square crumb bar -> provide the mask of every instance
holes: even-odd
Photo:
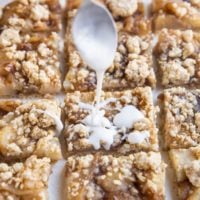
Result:
[[[157,130],[155,124],[155,109],[153,105],[151,89],[147,87],[145,88],[137,88],[133,90],[129,90],[118,92],[106,92],[102,94],[100,106],[100,116],[104,119],[102,123],[94,126],[100,127],[100,131],[92,128],[88,122],[88,115],[92,113],[90,109],[94,101],[95,93],[92,92],[82,93],[78,91],[72,94],[67,94],[65,100],[65,112],[66,116],[65,123],[64,135],[66,142],[68,154],[73,154],[77,152],[81,152],[96,151],[100,150],[105,151],[115,151],[123,154],[127,152],[136,152],[142,150],[148,150],[158,151]]]
[[[125,200],[123,199],[132,200],[145,200],[149,199],[154,200],[164,200],[164,179],[165,165],[162,161],[159,153],[151,152],[147,153],[142,152],[134,154],[128,156],[124,156],[100,155],[96,154],[92,155],[68,157],[66,165],[66,173],[65,200],[76,200],[80,199],[84,200],[88,199],[89,200],[112,199]]]
[[[177,187],[178,195],[180,200],[199,200],[200,198],[200,146],[196,146],[198,147],[194,147],[187,149],[174,149],[169,152],[170,157],[173,169],[174,169],[177,181]]]
[[[154,14],[154,19],[153,24],[155,31],[159,30],[163,28],[182,29],[192,29],[198,31],[200,30],[200,2],[197,0],[153,0],[152,10]]]
[[[5,28],[16,28],[23,32],[36,32],[59,31],[61,26],[61,9],[59,4],[59,0],[14,0],[3,8],[1,17],[0,18],[0,24],[1,30]]]
[[[179,31],[181,30],[170,30],[164,29],[160,32],[158,42],[155,48],[155,54],[157,58],[160,76],[161,78],[161,83],[164,87],[188,85],[192,86],[195,85],[200,85],[200,57],[199,53],[200,49],[200,33],[196,33],[191,30]]]
[[[137,86],[148,86],[155,87],[156,81],[154,71],[152,65],[152,35],[148,24],[148,20],[144,21],[142,5],[135,3],[138,1],[132,0],[118,1],[102,1],[110,11],[114,18],[118,29],[118,45],[116,55],[113,63],[105,73],[103,88],[106,90],[117,90],[127,88],[133,88]],[[63,85],[66,91],[72,91],[76,90],[83,91],[93,91],[96,87],[96,73],[86,65],[79,55],[77,50],[74,45],[71,32],[71,24],[73,20],[81,1],[76,1],[68,0],[68,21],[65,42],[65,52],[67,59],[67,65],[68,69],[65,80]]]
[[[16,100],[0,100],[0,158],[5,161],[16,160],[20,160],[28,157],[33,154],[39,157],[49,157],[52,161],[56,161],[62,158],[61,149],[59,141],[56,136],[61,132],[62,128],[62,124],[60,120],[61,110],[58,105],[56,101],[52,100],[42,99],[40,100],[32,100],[28,101]]]
[[[58,34],[54,32],[50,33],[43,34],[31,33],[21,34],[18,29],[12,28],[8,28],[3,30],[0,34],[0,95],[13,95],[17,93],[40,93],[38,94],[56,93],[60,91],[61,87],[61,80],[59,57],[58,44],[59,38]]]
[[[163,112],[163,132],[165,140],[165,146],[170,149],[177,148],[186,148],[196,146],[200,143],[200,89],[192,90],[188,90],[184,88],[179,87],[170,89],[164,91],[162,96],[160,97],[162,102]]]
[[[1,161],[0,166],[0,200],[29,200],[27,199],[34,200],[47,200],[48,198],[47,188],[48,182],[49,177],[51,172],[51,168],[50,159],[48,158],[44,158],[40,159],[35,156],[32,156],[23,162],[19,162],[12,164],[2,163]]]

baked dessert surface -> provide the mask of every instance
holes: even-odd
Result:
[[[157,31],[163,29],[161,28],[182,29],[191,29],[196,31],[200,31],[200,5],[199,1],[195,0],[186,1],[184,0],[153,0],[152,9],[153,14],[154,12],[154,18],[153,25],[155,30]]]
[[[132,154],[128,156],[118,156],[94,154],[89,154],[85,156],[75,156],[67,158],[66,169],[66,182],[65,193],[66,199],[70,200],[87,199],[97,200],[104,199],[116,199],[116,198],[120,200],[125,199],[136,200],[148,200],[146,199],[159,200],[164,199],[164,171],[165,165],[162,161],[159,153],[151,152],[146,153],[140,152],[141,153]]]
[[[1,61],[0,78],[0,95],[13,95],[19,93],[29,94],[36,93],[44,94],[49,93],[58,93],[61,89],[61,79],[60,69],[59,54],[58,47],[59,37],[57,33],[53,32],[46,34],[32,33],[28,33],[22,34],[18,29],[12,28],[5,28],[0,34],[0,57]]]
[[[200,180],[199,174],[200,170],[200,146],[195,146],[197,147],[193,147],[186,149],[174,149],[169,152],[170,157],[172,164],[173,169],[174,169],[177,181],[178,193],[179,199],[182,200],[188,199],[189,200],[195,200],[199,199],[200,195],[200,184],[199,180]]]
[[[170,149],[183,148],[187,148],[199,145],[199,141],[199,105],[200,89],[190,90],[183,88],[179,87],[175,88],[168,89],[163,92],[162,100],[163,104],[163,115],[164,113],[163,122],[163,131],[165,142],[165,147]]]
[[[182,86],[186,85],[192,87],[197,86],[198,88],[200,81],[199,61],[200,39],[200,34],[191,30],[179,31],[181,30],[173,30],[163,29],[159,34],[158,42],[155,48],[155,55],[157,60],[161,82],[161,84],[165,87],[178,86]]]
[[[2,11],[2,15],[0,19],[0,25],[1,29],[8,28],[15,28],[21,31],[22,32],[50,32],[54,31],[57,32],[60,30],[61,26],[61,15],[60,17],[61,8],[59,2],[59,0],[15,0],[9,4],[4,7]]]
[[[133,88],[137,86],[148,86],[155,87],[156,82],[155,75],[152,65],[152,37],[150,20],[144,18],[144,9],[143,4],[136,1],[101,1],[110,11],[115,20],[118,33],[118,45],[116,55],[113,63],[105,73],[103,86],[104,90],[120,90],[129,88]],[[82,1],[77,1],[69,0],[67,4],[67,24],[65,42],[65,52],[67,59],[67,73],[63,85],[66,91],[73,91],[77,90],[82,91],[93,91],[96,86],[96,73],[88,67],[80,57],[77,50],[74,45],[71,30],[71,26],[76,13]]]
[[[85,93],[76,92],[71,94],[67,94],[65,100],[65,114],[66,114],[64,135],[67,147],[67,151],[69,154],[79,152],[98,150],[108,151],[110,150],[124,154],[124,153],[143,150],[146,151],[153,150],[157,151],[158,149],[157,130],[155,124],[155,109],[153,105],[151,89],[149,87],[143,88],[137,88],[133,90],[129,90],[118,92],[104,92],[102,95],[100,109],[101,114],[106,118],[103,127],[104,127],[101,131],[103,135],[101,139],[95,132],[97,130],[93,130],[87,122],[88,116],[91,112],[89,105],[94,101],[95,93],[91,92]],[[98,138],[93,144],[93,135]],[[105,138],[108,134],[112,139]],[[116,122],[122,117],[122,122]],[[99,141],[98,147],[94,144]],[[132,140],[136,140],[139,136],[138,142]],[[112,130],[114,131],[114,135],[112,135]],[[107,132],[111,130],[111,134]],[[136,139],[131,140],[132,137]],[[110,141],[109,145],[107,141]],[[125,125],[130,123],[130,125]],[[106,121],[109,120],[109,123]]]
[[[0,165],[0,200],[10,200],[8,199],[17,200],[29,200],[27,199],[34,200],[47,200],[48,198],[47,190],[48,180],[50,175],[51,169],[50,159],[45,157],[40,159],[35,156],[32,156],[23,162],[17,162],[13,164],[9,164],[1,162]]]
[[[55,100],[44,100],[38,100],[27,102],[23,102],[19,100],[0,100],[0,156],[1,160],[14,161],[14,160],[19,161],[29,157],[29,156],[34,155],[38,156],[39,158],[46,157],[50,158],[51,161],[56,161],[62,158],[61,147],[57,136],[60,134],[62,127],[61,121],[60,120],[61,110]]]

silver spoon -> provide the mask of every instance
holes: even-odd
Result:
[[[114,59],[116,51],[117,45],[117,33],[114,21],[111,15],[107,9],[101,4],[93,0],[86,0],[81,7],[78,12],[74,20],[72,28],[72,33],[75,44],[81,56],[88,66],[95,70],[97,75],[97,103],[99,100],[102,87],[103,75],[106,70],[112,63]]]

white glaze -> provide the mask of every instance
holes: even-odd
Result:
[[[101,141],[103,145],[103,147],[107,150],[109,150],[111,145],[113,144],[114,140],[114,136],[116,135],[116,131],[114,129],[110,129],[101,127],[94,127],[92,128],[91,129],[91,134],[88,139],[89,143],[92,144],[95,149],[96,150],[100,149]]]
[[[131,105],[128,105],[126,106],[115,116],[113,121],[114,125],[118,127],[119,128],[132,128],[133,124],[143,119],[144,117],[143,113],[139,111],[136,107]]]
[[[127,135],[127,141],[132,144],[139,144],[143,142],[150,137],[150,135],[149,131],[140,131],[142,132],[138,131],[134,131],[132,132]]]

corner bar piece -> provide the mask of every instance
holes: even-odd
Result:
[[[22,32],[49,32],[53,31],[57,32],[60,30],[61,26],[61,8],[59,4],[59,0],[14,0],[14,1],[10,3],[3,8],[2,13],[0,20],[0,24],[1,30],[5,28],[15,28],[21,31]]]
[[[153,0],[152,10],[154,14],[154,20],[153,25],[155,30],[161,30],[162,28],[183,29],[191,29],[196,31],[200,31],[200,2],[197,0],[188,0],[190,1],[182,0]]]
[[[47,189],[48,181],[51,171],[51,167],[50,160],[49,158],[45,158],[39,159],[35,156],[31,156],[24,162],[19,162],[12,164],[0,163],[0,200],[29,200],[27,199],[34,200],[48,200],[48,194]]]
[[[58,45],[59,39],[58,34],[54,32],[45,34],[31,33],[22,34],[16,29],[12,28],[8,28],[3,30],[0,34],[0,95],[13,95],[17,93],[26,93],[30,94],[35,93],[43,94],[52,93],[50,94],[58,93],[61,89],[61,80]]]
[[[173,169],[174,169],[177,181],[177,187],[178,195],[180,200],[196,200],[200,199],[200,146],[196,146],[198,147],[194,147],[187,149],[174,149],[169,152],[170,157],[172,164]]]

